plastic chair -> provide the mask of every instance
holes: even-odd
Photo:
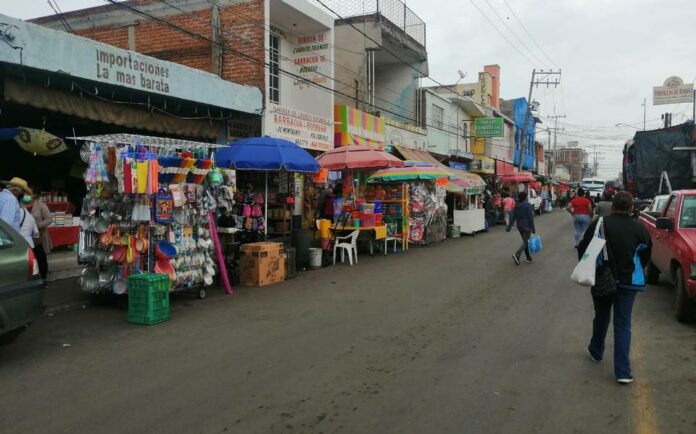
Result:
[[[353,263],[353,255],[354,255],[356,265],[358,261],[357,258],[358,254],[357,249],[357,239],[359,235],[360,231],[355,229],[350,235],[343,237],[336,237],[334,245],[333,254],[333,264],[336,265],[336,255],[337,249],[341,249],[341,262],[345,262],[345,253],[348,253],[349,263],[352,267]]]
[[[387,255],[388,245],[389,242],[392,241],[394,242],[394,253],[398,252],[397,251],[397,246],[399,241],[400,242],[403,240],[399,237],[391,236],[387,236],[384,240],[384,253],[385,257]]]

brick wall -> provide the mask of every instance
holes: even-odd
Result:
[[[221,33],[226,49],[223,55],[222,68],[222,79],[259,88],[265,93],[264,50],[264,9],[263,0],[250,0],[244,3],[224,7],[220,9]],[[213,72],[213,45],[209,42],[164,25],[133,15],[138,21],[135,27],[135,47],[137,52],[209,72]],[[164,16],[162,18],[176,26],[184,28],[193,33],[212,39],[212,10],[210,8],[197,11]],[[128,28],[124,26],[103,26],[76,31],[80,35],[121,48],[128,49]],[[80,16],[97,15],[112,8],[95,8],[79,11]],[[153,1],[139,0],[129,4],[137,8]],[[242,53],[257,61],[251,60],[232,51]]]

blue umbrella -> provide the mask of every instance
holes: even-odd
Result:
[[[216,167],[231,168],[238,170],[257,170],[266,172],[265,181],[265,208],[264,217],[265,221],[264,228],[266,234],[268,230],[268,223],[267,219],[268,209],[268,171],[278,171],[283,169],[289,172],[315,173],[319,171],[320,165],[308,152],[293,142],[282,139],[270,137],[260,137],[254,138],[242,139],[232,143],[227,147],[217,151],[215,156]]]
[[[217,167],[230,168],[238,170],[248,170],[277,171],[283,169],[289,172],[317,173],[321,166],[308,152],[291,141],[270,137],[259,137],[239,140],[220,150],[215,153],[215,159]]]

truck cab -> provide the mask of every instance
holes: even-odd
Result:
[[[696,321],[696,190],[680,190],[670,194],[662,211],[657,215],[642,211],[638,220],[644,225],[650,234],[653,247],[647,274],[648,283],[656,283],[661,273],[675,285],[675,315],[679,321],[686,322]]]

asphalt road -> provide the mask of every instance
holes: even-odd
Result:
[[[611,337],[603,365],[592,364],[584,351],[591,331],[592,308],[588,290],[573,285],[568,278],[576,260],[569,216],[559,211],[536,220],[545,245],[534,264],[515,267],[510,256],[520,237],[497,228],[492,232],[385,257],[360,257],[360,264],[307,272],[286,283],[260,289],[242,288],[232,297],[218,295],[201,301],[182,297],[173,301],[172,321],[151,327],[127,325],[125,312],[106,305],[40,319],[14,345],[0,348],[0,432],[7,433],[553,433],[696,433],[696,327],[677,323],[670,312],[672,293],[668,284],[652,287],[636,301],[632,360],[636,383],[620,387],[613,379]]]

